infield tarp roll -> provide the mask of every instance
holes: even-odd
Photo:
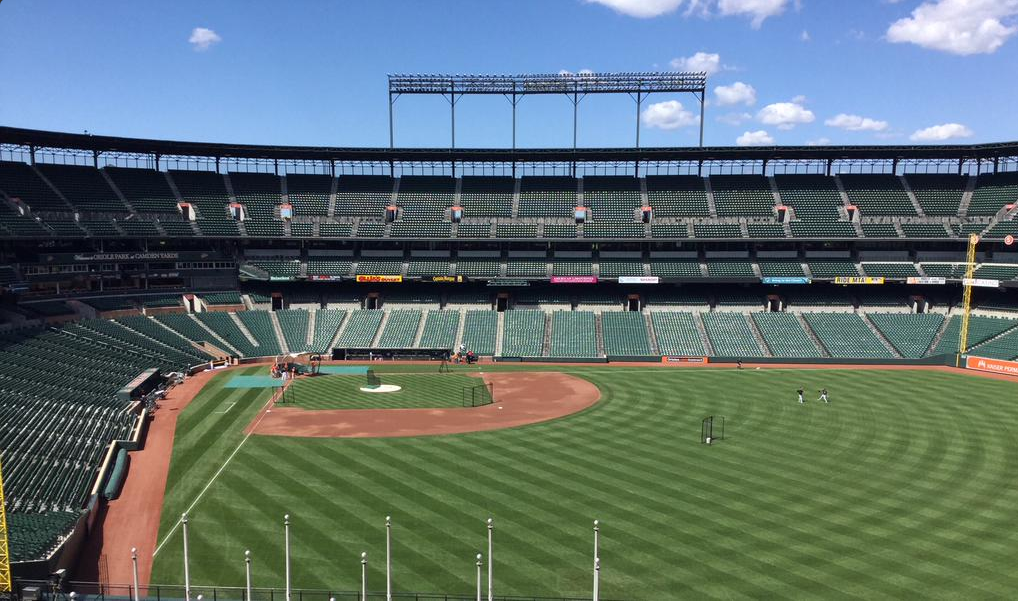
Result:
[[[109,474],[103,496],[108,500],[113,500],[118,497],[129,466],[129,457],[126,449],[119,449],[112,469]]]

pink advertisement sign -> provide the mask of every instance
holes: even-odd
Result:
[[[597,276],[554,276],[549,280],[553,284],[594,284],[598,282]]]

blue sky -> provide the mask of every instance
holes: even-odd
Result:
[[[494,73],[670,70],[677,66],[710,69],[705,144],[890,144],[1018,140],[1015,99],[1018,94],[1018,0],[483,0],[271,1],[3,0],[0,4],[0,73],[4,73],[0,125],[127,136],[242,143],[355,146],[387,146],[386,74],[390,72]],[[589,97],[580,104],[579,146],[633,146],[636,106],[626,95]],[[641,143],[646,146],[694,146],[698,105],[692,96],[651,95],[643,117]],[[519,105],[519,147],[570,147],[572,107],[565,97],[527,97]],[[457,104],[457,146],[509,147],[511,108],[501,97],[469,97]],[[404,97],[396,102],[397,146],[448,146],[448,105],[439,97]]]

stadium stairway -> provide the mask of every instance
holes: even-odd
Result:
[[[497,318],[496,345],[495,349],[496,351],[496,355],[501,355],[503,350],[505,329],[505,322],[506,312],[499,312]],[[514,216],[516,210],[514,208]]]
[[[391,315],[390,311],[384,311],[380,322],[370,345],[372,347],[378,347],[381,339],[384,333]]]
[[[656,332],[653,328],[652,316],[649,312],[643,311],[642,313],[651,353],[655,355],[660,355],[660,350],[658,344]]]
[[[823,357],[830,357],[831,353],[826,347],[814,331],[808,321],[806,321],[803,315],[799,313],[795,313],[796,318],[803,328],[805,332],[821,352]]]
[[[872,321],[867,313],[861,312],[859,314],[863,321],[873,332],[877,338],[895,358],[902,358],[902,354],[898,350]]]
[[[252,346],[257,347],[261,345],[255,338],[254,336],[237,314],[232,312],[227,314],[236,325],[241,333],[245,336]],[[247,312],[260,312],[258,311],[244,311]]]
[[[969,349],[969,354],[1007,360],[1013,360],[1018,359],[1018,325],[1017,325]]]
[[[314,340],[315,329],[317,317],[317,309],[310,309],[308,312],[308,328],[305,337],[305,342],[309,349]]]
[[[750,312],[743,312],[742,314],[746,317],[746,321],[758,345],[765,356],[773,356],[768,345],[759,328],[756,322],[754,321]]]
[[[713,346],[707,334],[705,326],[702,318],[701,313],[693,313],[694,322],[704,350],[707,356],[713,356],[715,353]]]
[[[279,322],[278,316],[276,312],[269,312],[269,316],[272,327],[279,344],[282,353],[287,354],[291,352],[289,345]]]

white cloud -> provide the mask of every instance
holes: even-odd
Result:
[[[826,146],[831,144],[831,140],[826,137],[822,137],[817,139],[812,140],[808,140],[806,143],[807,146]]]
[[[800,40],[804,42],[808,42],[811,40],[811,36],[807,30],[803,30],[800,35]]]
[[[932,0],[923,3],[913,10],[910,17],[899,19],[890,25],[886,34],[891,43],[912,43],[922,47],[960,55],[984,54],[993,53],[1018,31],[1014,18],[1018,13],[1018,0]]]
[[[195,27],[192,31],[188,41],[196,51],[202,51],[206,50],[212,45],[220,42],[223,39],[214,31],[204,27]]]
[[[646,126],[666,130],[672,130],[700,123],[698,116],[685,109],[679,101],[669,100],[649,105],[642,113],[641,117],[643,122]]]
[[[748,16],[752,18],[751,27],[758,30],[766,18],[778,15],[784,11],[788,0],[718,0],[718,7],[720,14],[724,16],[735,15]]]
[[[683,57],[672,59],[670,64],[673,69],[682,71],[705,72],[710,76],[720,71],[722,67],[719,54],[700,51],[689,57]]]
[[[789,130],[800,124],[812,123],[816,118],[813,112],[803,107],[804,97],[798,96],[790,102],[773,103],[762,108],[757,115],[758,120],[763,124],[776,126],[779,130]]]
[[[683,0],[586,0],[586,2],[600,4],[608,7],[619,13],[638,18],[652,18],[675,11],[683,2]]]
[[[886,130],[888,126],[888,122],[860,116],[856,115],[841,113],[832,118],[825,120],[825,125],[851,131],[870,131],[877,132]]]
[[[924,129],[915,131],[909,138],[913,141],[925,142],[934,141],[941,141],[956,138],[965,138],[973,135],[972,130],[962,124],[954,123],[949,123],[932,126]]]
[[[773,145],[775,141],[765,130],[758,130],[756,131],[746,131],[736,139],[736,144],[739,146],[754,146]]]
[[[729,86],[719,86],[715,87],[714,92],[717,99],[717,104],[721,106],[741,104],[750,106],[756,103],[756,91],[753,86],[740,82],[736,82]]]
[[[752,115],[744,112],[742,113],[730,113],[719,116],[715,119],[718,121],[729,125],[736,126],[752,119]]]

